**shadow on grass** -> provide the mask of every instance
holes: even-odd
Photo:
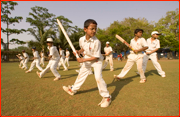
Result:
[[[145,75],[146,77],[151,76],[154,74],[158,75],[159,76],[158,72],[156,71],[158,70],[150,70],[147,72],[145,72]]]

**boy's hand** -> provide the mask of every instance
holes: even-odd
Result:
[[[77,58],[77,60],[80,64],[81,63],[83,62],[83,58]]]
[[[151,54],[151,52],[146,52],[147,55]]]
[[[137,53],[138,53],[138,50],[135,50],[132,52]]]

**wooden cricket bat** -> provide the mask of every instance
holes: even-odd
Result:
[[[114,36],[118,39],[128,47],[133,51],[135,50],[130,46],[130,44],[126,42],[123,38],[116,34],[116,36]]]
[[[70,46],[74,53],[75,51],[76,54],[76,58],[80,58],[79,57],[73,45],[66,32],[60,21],[57,19],[58,24],[62,31],[64,35]]]

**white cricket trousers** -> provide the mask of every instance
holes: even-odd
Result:
[[[132,67],[136,61],[137,67],[137,69],[140,75],[141,80],[142,79],[145,79],[146,81],[146,78],[144,74],[144,72],[142,68],[143,56],[143,54],[130,54],[128,57],[127,63],[126,64],[121,72],[117,77],[122,78],[125,76]]]
[[[23,67],[24,60],[21,60],[19,66],[21,67],[22,66]]]
[[[105,62],[102,68],[105,69],[108,64],[108,60],[109,62],[111,71],[112,69],[113,71],[113,57],[112,56],[108,57],[106,56]]]
[[[41,57],[40,64],[42,64],[44,67],[44,62],[45,58],[43,57]]]
[[[26,58],[23,64],[23,67],[22,68],[28,69],[27,62],[28,64],[29,58]]]
[[[150,58],[154,66],[157,70],[160,76],[161,75],[165,75],[165,73],[162,69],[160,65],[157,60],[157,53],[155,53],[148,55],[144,54],[143,61],[143,66],[142,66],[144,73],[146,71],[147,63],[149,59]]]
[[[40,71],[44,71],[43,70],[40,65],[40,59],[34,59],[36,60],[32,60],[34,61],[32,62],[29,70],[27,71],[32,71],[35,65],[36,65],[36,66]]]
[[[94,73],[97,84],[99,91],[100,95],[103,97],[108,97],[110,96],[108,90],[107,91],[107,86],[105,82],[102,77],[102,61],[97,61],[99,62],[84,62],[81,68],[77,78],[72,88],[73,91],[75,91],[79,90],[82,85],[85,81],[88,75],[89,75],[89,70],[90,72],[92,66],[94,69]]]
[[[65,58],[65,65],[67,62],[68,68],[70,66],[69,63],[69,57],[67,58]]]
[[[40,73],[40,75],[42,78],[45,74],[46,73],[50,70],[48,69],[50,69],[56,78],[60,78],[61,76],[56,69],[58,65],[59,59],[55,60],[49,60],[49,62],[45,69]]]
[[[61,56],[59,63],[58,64],[58,69],[59,67],[60,69],[61,63],[66,71],[67,69],[67,68],[65,64],[64,60]]]

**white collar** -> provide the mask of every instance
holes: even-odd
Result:
[[[93,42],[96,37],[95,36],[91,37],[88,41],[86,39],[86,34],[84,37],[84,42],[89,42]]]

